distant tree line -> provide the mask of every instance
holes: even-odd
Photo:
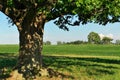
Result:
[[[67,42],[57,41],[57,45],[61,45],[66,44],[67,45],[72,44],[76,45],[83,44],[88,44],[88,42],[79,40],[75,40],[77,41],[73,41]]]
[[[89,42],[77,40],[75,41],[67,42],[64,44],[76,44],[74,45],[81,44],[87,44]]]
[[[43,45],[51,45],[51,42],[49,41],[45,41],[47,42],[43,42]]]
[[[85,41],[79,40],[67,42],[57,41],[57,45],[62,45],[66,44],[67,45],[72,44],[76,45],[83,44],[115,44],[120,45],[120,40],[116,40],[116,42],[114,43],[112,43],[113,39],[109,37],[105,36],[101,38],[99,34],[95,32],[90,32],[87,37],[88,39],[88,41]],[[53,44],[49,41],[47,41],[43,43],[45,44],[43,45],[49,45]]]
[[[120,45],[120,40],[116,40],[116,44],[119,45]]]

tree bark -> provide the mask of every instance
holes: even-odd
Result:
[[[33,79],[37,76],[43,75],[42,74],[41,70],[42,68],[42,56],[41,54],[43,42],[43,36],[44,28],[45,20],[44,16],[40,14],[40,15],[33,18],[32,21],[28,21],[30,20],[26,21],[25,19],[26,23],[24,21],[22,24],[22,27],[20,27],[21,25],[20,25],[17,27],[21,29],[17,29],[19,30],[19,55],[17,64],[14,69],[15,74],[13,72],[13,75],[17,74],[20,74],[22,77],[22,79],[24,78],[25,80],[29,80]],[[21,79],[17,79],[20,80],[21,80]],[[16,78],[15,80],[17,80]]]
[[[27,32],[24,32],[20,33],[20,45],[19,56],[17,65],[16,69],[18,69],[18,72],[23,74],[23,77],[27,78],[37,75],[40,70],[42,67],[42,58],[41,54],[42,48],[42,38],[43,40],[42,36],[44,35],[40,34],[36,33],[36,32],[33,34]]]

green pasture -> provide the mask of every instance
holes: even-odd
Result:
[[[4,54],[12,53],[16,53],[14,54],[18,53],[18,49],[19,51],[18,47],[19,49],[18,45],[0,45],[0,53],[6,53]]]
[[[44,46],[43,50],[43,54],[46,55],[75,55],[79,56],[79,55],[83,56],[87,55],[85,56],[120,56],[120,45],[93,45],[87,44],[89,45],[85,44],[87,45],[48,45]]]
[[[56,76],[54,79],[50,78],[46,80],[50,80],[86,80],[119,80],[120,78],[120,45],[45,45],[43,49],[43,59],[44,65],[64,75],[64,76],[59,78],[59,79]],[[18,47],[18,45],[0,45],[0,72],[2,72],[2,70],[6,69],[6,71],[4,71],[4,73],[0,73],[0,80],[3,79],[3,80],[8,77],[9,77],[9,73],[10,73],[12,69],[15,65],[17,61]]]

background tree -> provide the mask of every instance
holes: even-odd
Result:
[[[110,44],[113,39],[112,39],[108,37],[103,37],[102,42],[104,44]]]
[[[64,42],[58,41],[57,40],[57,45],[62,45],[63,43]]]
[[[44,45],[51,45],[51,42],[50,41],[46,41],[45,43],[44,41]]]
[[[120,45],[120,40],[116,40],[116,43],[114,43]]]
[[[68,25],[75,26],[82,24],[87,24],[88,22],[92,22],[104,25],[108,23],[108,22],[112,23],[116,22],[120,22],[120,0],[0,0],[0,8],[1,12],[2,12],[9,17],[9,22],[16,25],[19,32],[19,49],[19,55],[18,62],[14,70],[15,75],[13,74],[15,77],[18,76],[27,79],[31,79],[35,78],[38,74],[41,75],[43,70],[42,67],[42,57],[41,55],[43,40],[44,27],[45,23],[51,20],[56,19],[54,23],[60,28],[64,30],[68,30],[70,29],[66,26]],[[22,76],[20,75],[21,73],[22,75]],[[74,18],[75,16],[75,20]]]
[[[100,41],[100,35],[99,37],[98,33],[92,32],[90,34],[89,32],[88,38],[88,42],[94,44],[100,44],[101,39]]]

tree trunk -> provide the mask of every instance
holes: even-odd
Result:
[[[31,77],[36,75],[42,67],[42,58],[41,53],[42,49],[43,35],[41,34],[36,33],[36,32],[33,34],[26,32],[22,33],[20,33],[20,45],[19,56],[17,65],[16,69],[17,68],[19,73],[22,73],[25,78]]]
[[[22,27],[18,27],[20,28],[19,31],[19,38],[20,42],[19,47],[19,53],[18,62],[15,68],[14,67],[13,75],[17,77],[16,74],[20,74],[18,76],[22,75],[21,76],[22,78],[15,79],[14,77],[14,80],[22,80],[20,79],[30,80],[36,77],[37,76],[43,75],[42,74],[41,70],[42,68],[42,56],[41,54],[43,42],[43,33],[45,21],[43,17],[44,16],[39,15],[41,16],[38,16],[33,19],[35,21],[26,21],[26,23],[24,22]]]

